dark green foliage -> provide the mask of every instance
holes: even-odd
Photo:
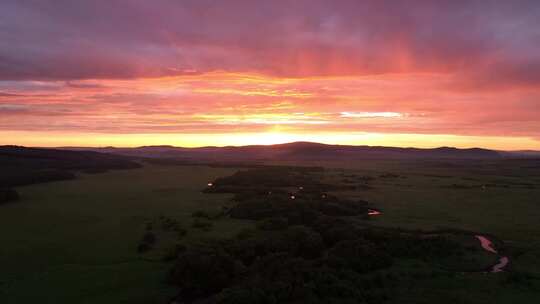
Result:
[[[286,242],[288,252],[294,256],[297,256],[305,258],[315,258],[320,256],[322,252],[325,248],[323,240],[320,234],[304,226],[294,226],[284,231],[282,235],[282,239]]]
[[[137,247],[137,252],[140,253],[144,253],[151,250],[152,248],[153,247],[149,244],[145,243],[140,243]]]
[[[32,184],[55,181],[75,179],[76,178],[75,174],[69,171],[56,169],[36,169],[36,170],[23,167],[24,168],[8,168],[3,169],[0,175],[0,185],[11,187]]]
[[[163,215],[159,217],[158,222],[159,226],[163,231],[176,233],[179,239],[183,237],[187,234],[187,231],[178,220]],[[146,228],[151,231],[153,227],[152,223],[148,223]]]
[[[161,215],[156,219],[145,224],[144,228],[145,232],[138,246],[138,252],[142,253],[153,249],[159,237],[161,239],[170,239],[172,233],[173,240],[175,236],[177,240],[181,240],[187,234],[187,230],[182,226],[178,220],[170,217]],[[173,260],[176,256],[176,252],[178,252],[180,247],[174,246],[165,253],[164,260]]]
[[[329,251],[327,263],[333,267],[337,268],[350,269],[360,273],[368,272],[378,269],[389,267],[392,265],[392,258],[387,252],[377,247],[372,243],[361,240],[346,240],[338,243]]]
[[[333,216],[354,216],[359,215],[366,214],[367,208],[367,202],[361,201],[340,200],[336,198],[332,199],[327,198],[326,200],[321,200],[315,201],[314,206],[315,209],[326,215]]]
[[[192,215],[194,217],[210,219],[213,217],[209,214],[209,212],[201,210],[200,210],[193,212]]]
[[[157,240],[155,234],[149,231],[143,235],[143,236],[138,246],[137,247],[137,252],[142,253],[144,253],[151,250],[154,246]]]
[[[259,232],[251,230],[242,231],[235,239],[211,245],[210,254],[207,248],[190,250],[181,256],[172,273],[173,281],[182,288],[179,298],[212,298],[219,303],[292,303],[296,301],[314,303],[362,303],[367,298],[374,298],[364,294],[355,282],[360,274],[391,266],[393,261],[383,250],[384,246],[362,239],[359,230],[348,221],[340,220],[336,217],[367,215],[367,202],[344,200],[322,191],[330,187],[314,181],[312,174],[319,172],[286,167],[261,168],[239,172],[231,176],[216,180],[206,192],[230,192],[235,194],[234,200],[236,204],[228,212],[231,217],[241,219],[261,220],[258,224]],[[203,220],[210,217],[208,213],[195,211],[193,227],[204,229],[211,223]],[[218,272],[216,277],[209,278],[197,272]],[[243,265],[247,267],[241,272],[234,272],[235,268],[229,265]],[[200,255],[193,268],[187,261],[196,255]],[[228,280],[222,279],[226,275],[230,276]],[[291,193],[290,186],[296,189]],[[195,281],[188,281],[193,276]]]
[[[179,232],[183,233],[183,230],[185,233],[185,230],[180,223],[176,220],[172,218],[162,216],[161,218],[160,216],[161,228],[165,231],[172,231]]]
[[[211,303],[380,303],[392,296],[394,287],[403,279],[390,273],[381,272],[392,267],[397,259],[439,260],[458,254],[465,249],[445,234],[429,234],[392,229],[358,226],[352,222],[343,218],[321,216],[310,226],[291,226],[277,230],[246,230],[233,239],[188,249],[173,270],[175,284],[181,287],[179,299],[205,299]],[[428,279],[444,274],[443,269],[437,272],[422,270],[407,273],[405,279],[414,281]],[[274,221],[284,224],[283,218],[272,218],[261,222],[267,224]],[[205,272],[216,271],[216,277],[208,277]],[[194,260],[195,266],[188,265],[190,258]]]
[[[227,212],[232,218],[258,220],[258,230],[244,230],[231,240],[209,244],[201,251],[199,247],[189,248],[172,271],[176,278],[175,282],[180,288],[179,300],[192,299],[206,303],[381,303],[392,297],[397,286],[448,275],[459,269],[466,251],[471,250],[457,240],[463,237],[463,232],[450,231],[426,232],[374,227],[361,220],[367,217],[368,202],[342,199],[318,188],[322,184],[311,181],[312,174],[287,168],[265,168],[243,171],[226,178],[218,179],[211,188],[210,192],[230,192],[235,194],[234,199],[235,205]],[[420,265],[430,265],[435,268],[422,268],[395,274],[392,269],[412,260]],[[193,226],[204,229],[208,213],[196,212]],[[400,176],[391,173],[380,176],[384,178],[396,178]],[[216,272],[216,277],[208,277],[200,272]],[[198,259],[193,267],[187,263],[189,259]],[[519,281],[524,279],[517,276],[507,281]],[[276,177],[276,173],[283,174],[283,179]],[[366,182],[372,179],[367,177],[360,180]]]
[[[293,256],[297,256],[307,258],[314,258],[319,257],[325,248],[322,238],[318,233],[304,226],[293,226],[285,230],[274,233],[270,233],[262,236],[254,231],[251,232],[233,242],[229,242],[226,246],[228,251],[232,252],[246,264],[251,264],[252,261],[258,257],[273,253],[287,253]]]
[[[362,272],[375,269],[371,264],[373,256],[372,249],[364,249],[361,243],[353,247],[352,253],[360,253],[365,260],[360,268],[357,256],[342,253],[339,257],[344,265],[353,265],[357,267],[336,266],[328,262],[328,258],[307,258],[300,256],[306,251],[315,250],[312,245],[305,247],[309,243],[320,245],[322,240],[313,241],[294,246],[301,238],[312,239],[314,232],[305,227],[292,227],[286,231],[266,238],[260,236],[249,240],[233,240],[190,249],[180,255],[170,276],[171,282],[179,286],[181,291],[178,298],[186,300],[200,298],[205,298],[211,303],[362,303],[379,303],[386,298],[387,290],[392,288],[396,278],[376,274],[365,277]],[[245,260],[244,254],[258,250],[257,258]],[[287,244],[278,250],[276,246],[277,239]],[[379,268],[387,266],[382,262],[375,265]],[[348,250],[341,248],[332,252]],[[361,268],[361,273],[355,270]]]
[[[528,288],[531,287],[534,280],[538,280],[539,279],[532,274],[533,273],[518,271],[513,271],[506,274],[504,280],[506,284],[514,285]]]
[[[320,217],[317,222],[314,222],[313,229],[319,232],[322,236],[327,246],[330,247],[341,241],[348,240],[356,240],[359,236],[359,230],[356,226],[345,220],[340,218],[330,217]]]
[[[169,281],[181,288],[182,297],[186,299],[202,297],[220,292],[224,288],[231,285],[234,281],[242,272],[244,267],[240,262],[219,247],[207,246],[209,247],[201,247],[187,250],[179,255],[174,267],[170,273],[169,277]]]
[[[362,231],[362,236],[367,239],[378,244],[383,247],[386,252],[395,257],[416,258],[420,257],[426,260],[435,257],[455,255],[461,254],[464,249],[457,241],[454,241],[444,235],[425,235],[410,233],[388,232],[372,229]]]
[[[150,245],[154,245],[156,242],[156,238],[155,234],[151,232],[146,232],[148,233],[145,233],[142,239],[142,243],[145,243]]]
[[[260,234],[252,230],[243,237],[221,242],[190,248],[181,253],[170,275],[170,281],[180,287],[179,299],[207,298],[212,303],[335,303],[377,303],[385,298],[386,288],[392,288],[395,279],[388,277],[381,279],[376,274],[367,279],[364,274],[392,266],[392,258],[383,252],[382,248],[373,243],[359,239],[355,241],[343,241],[332,247],[326,247],[321,235],[309,227],[301,226],[293,226],[281,231]],[[366,290],[363,286],[372,285],[374,290]]]
[[[340,189],[344,189],[343,186],[328,184],[321,182],[320,176],[324,169],[316,167],[298,167],[265,166],[247,170],[239,171],[230,176],[219,178],[213,182],[211,187],[207,187],[203,192],[210,193],[236,193],[235,200],[240,201],[248,200],[254,197],[260,197],[265,195],[280,194],[288,194],[284,189],[289,189],[305,190],[305,192],[313,192],[328,191]],[[349,185],[344,188],[350,188]]]
[[[331,196],[313,195],[306,194],[306,192],[301,192],[297,194],[287,194],[273,193],[270,195],[253,196],[248,198],[244,198],[230,210],[230,216],[234,218],[259,220],[276,217],[284,217],[292,224],[312,225],[318,218],[322,214],[333,216],[355,216],[367,214],[367,203],[362,201],[353,202],[355,201],[341,200]]]
[[[288,219],[284,217],[274,217],[272,218],[264,219],[257,224],[257,227],[262,230],[279,230],[286,229],[288,226]]]
[[[315,183],[309,173],[320,172],[321,168],[299,167],[262,167],[264,168],[259,168],[241,171],[227,177],[219,178],[213,183],[213,188],[227,187],[264,187],[268,188],[289,187],[297,187]]]
[[[268,292],[264,289],[255,287],[234,287],[223,290],[218,296],[216,302],[220,304],[278,304],[278,303],[274,294]]]
[[[125,157],[121,156],[95,152],[91,151],[75,151],[52,149],[34,148],[30,148],[15,146],[0,146],[0,164],[8,166],[18,166],[38,168],[53,168],[71,170],[78,170],[115,169],[127,169],[140,167],[141,166]]]
[[[183,244],[175,244],[173,247],[169,248],[163,257],[163,260],[166,261],[172,261],[176,259],[179,255],[187,250],[187,247]]]
[[[253,229],[247,228],[243,228],[236,236],[236,238],[239,240],[243,240],[251,238],[255,236],[256,235],[256,231]]]
[[[213,223],[208,221],[197,218],[193,221],[192,226],[194,228],[201,229],[206,231],[210,230],[213,226]]]
[[[234,193],[236,205],[226,212],[233,218],[242,219],[260,220],[280,217],[286,219],[290,225],[313,225],[321,215],[338,216],[367,216],[367,202],[341,199],[325,192],[331,189],[337,189],[343,187],[321,183],[318,175],[322,172],[311,168],[293,167],[264,167],[237,172],[230,176],[217,179],[212,186],[204,190],[207,192]],[[193,216],[206,217],[206,214],[198,213]]]
[[[81,171],[89,173],[97,173],[106,171],[112,169],[127,169],[138,168],[141,166],[125,157],[96,152],[86,151],[74,151],[51,149],[29,148],[14,146],[0,146],[0,182],[0,187],[12,187],[31,184],[53,181],[75,179],[74,171]]]
[[[218,219],[223,216],[228,212],[228,208],[224,206],[223,206],[221,210],[219,211],[212,211],[214,212],[202,210],[198,210],[192,213],[192,217],[210,220],[213,220]]]
[[[246,229],[229,244],[221,244],[227,253],[245,265],[245,271],[231,278],[232,283],[219,292],[202,296],[192,303],[210,303],[221,300],[231,303],[494,303],[512,300],[516,303],[536,303],[539,281],[535,272],[537,249],[533,243],[537,238],[533,192],[502,191],[493,193],[469,191],[454,197],[440,185],[457,182],[460,173],[441,171],[456,176],[437,182],[422,178],[411,170],[409,181],[413,189],[396,185],[390,180],[375,180],[376,193],[355,193],[381,202],[379,206],[389,213],[373,221],[364,221],[357,217],[326,216],[316,210],[317,220],[308,227],[322,236],[325,247],[321,255],[315,258],[301,258],[289,252],[286,239],[279,235],[288,228],[276,230]],[[231,202],[220,201],[220,196],[209,196],[205,202],[191,186],[205,184],[225,170],[209,170],[206,175],[197,176],[194,183],[186,182],[197,168],[150,168],[129,172],[118,172],[100,176],[88,176],[75,182],[53,184],[46,187],[31,186],[20,191],[27,206],[8,206],[2,210],[7,244],[18,238],[28,243],[28,248],[42,248],[29,261],[30,254],[19,253],[21,246],[5,246],[6,278],[20,274],[21,280],[4,280],[2,299],[8,296],[30,302],[25,296],[29,290],[45,289],[58,303],[87,301],[149,303],[169,303],[171,289],[160,286],[163,267],[172,267],[173,263],[160,263],[158,259],[164,255],[166,260],[174,261],[182,250],[175,251],[176,234],[163,232],[161,220],[153,219],[150,226],[159,239],[155,251],[147,256],[118,263],[118,256],[130,256],[136,248],[129,234],[120,231],[131,231],[141,238],[145,230],[143,220],[161,213],[171,215],[194,235],[181,240],[190,250],[205,239],[231,236],[244,227],[253,227],[254,222],[222,219],[211,234],[191,230],[192,212],[202,209],[212,211],[221,205],[234,206]],[[511,258],[511,264],[503,274],[463,274],[459,258],[444,254],[447,245],[429,239],[438,236],[420,231],[391,230],[373,227],[368,225],[399,226],[403,224],[430,230],[439,227],[485,230],[504,237],[506,245],[496,242],[495,246]],[[340,257],[345,262],[332,264],[327,256],[337,244],[343,241],[365,242],[377,250],[391,250],[392,267],[361,272],[342,266],[357,263]],[[43,241],[68,248],[70,256],[75,253],[93,266],[88,268],[68,267],[63,271],[50,263],[69,257],[56,247],[43,248]],[[24,264],[31,269],[53,267],[53,271],[44,271],[42,280],[32,280],[32,270],[25,275]],[[528,171],[519,166],[509,173],[523,176],[515,181],[531,182]],[[491,263],[491,255],[471,259],[482,270]],[[153,189],[177,187],[183,191],[161,197]],[[142,298],[138,295],[168,289],[160,299]],[[290,191],[299,192],[299,197],[316,194],[312,189],[288,189],[281,192],[285,195]],[[103,218],[94,225],[79,220],[83,210],[85,215]],[[101,237],[108,252],[86,240]],[[30,221],[22,221],[31,210],[38,210],[41,215]],[[36,234],[40,227],[47,227],[53,222],[61,228]],[[49,288],[48,282],[69,284],[68,288]],[[132,182],[138,195],[125,195]],[[472,236],[467,246],[478,250],[478,244]],[[438,263],[453,258],[453,268]],[[304,269],[294,264],[307,265],[304,271],[285,271],[289,268]],[[474,176],[475,180],[497,178],[494,174],[488,177]],[[518,257],[512,247],[517,246],[524,252]],[[404,172],[391,164],[386,170]],[[443,238],[455,232],[437,232]],[[444,250],[425,246],[444,245]],[[179,296],[178,303],[191,303]],[[118,286],[118,277],[128,280]],[[528,270],[534,277],[518,272]],[[286,268],[282,273],[275,268]],[[423,252],[432,252],[430,258]],[[90,263],[95,256],[99,261]],[[498,166],[489,165],[491,171]]]

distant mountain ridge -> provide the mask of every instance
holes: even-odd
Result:
[[[345,159],[474,159],[494,159],[504,157],[502,153],[493,150],[478,148],[461,149],[452,147],[443,147],[427,149],[423,148],[409,148],[373,146],[332,145],[310,142],[294,142],[282,144],[214,147],[214,146],[191,148],[162,145],[158,146],[144,146],[133,148],[117,148],[113,147],[95,148],[67,147],[61,148],[68,150],[87,150],[112,154],[152,158],[172,158],[190,160],[242,161],[247,160],[322,160]]]

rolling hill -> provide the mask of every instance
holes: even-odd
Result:
[[[495,159],[503,157],[501,153],[497,151],[479,148],[461,149],[450,147],[444,147],[429,149],[373,146],[329,145],[310,142],[294,142],[284,144],[214,147],[187,148],[170,146],[145,146],[133,148],[117,148],[113,147],[95,148],[66,147],[62,149],[75,150],[88,150],[112,154],[151,158],[171,158],[187,160],[204,161],[208,160],[223,161],[274,160],[318,160],[349,159],[353,160],[362,159]]]

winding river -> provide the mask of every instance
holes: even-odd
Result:
[[[498,255],[498,251],[493,247],[493,242],[486,237],[481,235],[475,235],[475,236],[480,242],[482,248],[487,251]],[[499,259],[498,263],[492,266],[490,272],[495,273],[504,271],[504,269],[509,263],[509,258],[506,256],[499,256]]]
[[[371,216],[381,215],[383,213],[379,211],[374,209],[368,209],[368,215]]]
[[[503,272],[506,267],[508,266],[509,262],[509,258],[506,256],[500,256],[498,252],[494,247],[494,245],[492,241],[486,237],[482,235],[474,235],[480,242],[481,247],[485,250],[489,252],[494,254],[499,255],[498,263],[492,266],[489,272],[494,273]],[[374,209],[368,209],[368,216],[375,216],[382,215],[381,211]]]

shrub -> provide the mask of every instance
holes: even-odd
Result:
[[[330,200],[330,199],[320,201],[316,203],[314,207],[321,212],[326,215],[333,216],[355,216],[360,215],[367,214],[367,202],[363,201],[354,201],[339,199],[335,199]]]
[[[258,222],[257,227],[261,230],[282,230],[287,228],[288,224],[288,219],[284,217],[272,217],[274,218],[269,218]]]
[[[144,243],[151,245],[155,244],[156,242],[156,238],[155,234],[151,232],[146,232],[143,237],[141,242]]]
[[[532,284],[535,277],[533,274],[527,272],[517,271],[510,271],[512,272],[508,272],[505,276],[504,282],[507,284],[515,285],[517,286],[530,287]]]
[[[208,221],[202,220],[198,218],[197,218],[193,221],[192,226],[194,228],[201,229],[206,231],[211,230],[212,226],[213,228],[213,223]]]
[[[325,247],[323,240],[320,234],[304,226],[293,226],[286,230],[283,234],[283,239],[287,242],[287,246],[294,256],[298,256],[306,258],[315,258],[320,256]]]
[[[201,210],[199,210],[192,213],[192,217],[201,218],[211,219],[212,217],[208,212]]]
[[[150,244],[144,243],[140,243],[137,248],[137,252],[140,253],[144,253],[152,249],[152,246]]]
[[[277,304],[278,302],[272,294],[268,294],[265,290],[260,288],[238,287],[232,287],[224,290],[218,295],[217,300],[217,304]]]
[[[168,231],[175,231],[180,228],[181,228],[181,224],[176,220],[175,219],[163,216],[164,217],[160,217],[161,222],[161,226],[163,230]]]
[[[179,239],[185,237],[183,236],[187,235],[187,230],[183,228],[179,228],[176,230],[177,236]]]
[[[164,261],[170,261],[175,260],[178,256],[180,254],[186,251],[187,249],[187,247],[183,244],[177,244],[172,247],[167,249],[167,250],[163,258]]]
[[[153,228],[153,224],[150,222],[146,224],[145,228],[147,231],[151,231]]]
[[[156,242],[156,237],[153,232],[147,231],[143,236],[137,248],[137,252],[142,253],[144,253],[151,250],[154,246]]]
[[[172,270],[169,275],[169,281],[181,288],[181,293],[184,298],[188,299],[206,296],[220,292],[224,288],[229,286],[233,283],[235,278],[242,272],[244,268],[242,264],[224,251],[219,248],[212,247],[206,248],[192,248],[180,254]]]
[[[383,268],[388,267],[392,265],[392,258],[384,251],[377,248],[372,244],[364,240],[356,240],[352,241],[342,241],[336,244],[329,252],[329,263],[335,267],[340,267],[353,269],[355,271],[361,273]]]
[[[236,236],[236,238],[240,240],[245,240],[255,236],[256,234],[256,233],[253,229],[247,228],[243,228]]]

